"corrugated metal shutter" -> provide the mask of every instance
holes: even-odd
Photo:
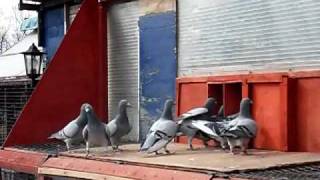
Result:
[[[131,141],[137,141],[139,133],[139,83],[138,85],[139,79],[139,45],[138,36],[139,38],[138,26],[139,10],[137,0],[132,2],[124,3],[113,5],[108,11],[108,60],[108,95],[109,119],[114,117],[117,112],[118,106],[118,102],[122,99],[127,99],[133,106],[133,108],[128,109],[128,115],[133,127],[131,132],[127,139]]]
[[[320,69],[320,1],[314,0],[245,0],[180,0],[178,4],[179,42],[178,56],[179,64],[179,76],[200,74],[209,75],[223,72],[254,71],[258,71],[298,69]]]
[[[68,11],[68,23],[67,27],[69,27],[72,23],[77,14],[80,9],[81,4],[77,4],[69,6]]]

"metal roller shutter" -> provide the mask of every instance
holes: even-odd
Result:
[[[78,12],[80,10],[81,4],[77,4],[69,6],[68,11],[68,19],[69,17],[68,21],[68,26],[67,24],[68,28],[72,23]]]
[[[110,7],[108,17],[108,94],[109,119],[113,118],[117,112],[118,106],[118,102],[122,99],[127,99],[134,107],[128,109],[128,114],[132,127],[131,134],[127,136],[127,140],[132,141],[138,141],[139,125],[139,83],[139,42],[138,40],[139,36],[138,25],[139,13],[138,2],[136,1],[131,2],[116,4]]]
[[[314,0],[297,0],[293,1],[289,0],[220,0],[180,0],[178,4],[179,41],[178,44],[179,76],[193,75],[197,74],[202,75],[216,74],[225,72],[282,70],[295,69],[319,69],[320,65],[320,1]]]

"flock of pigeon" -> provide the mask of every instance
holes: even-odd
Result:
[[[208,98],[204,106],[192,109],[181,115],[176,121],[173,117],[172,109],[174,104],[173,100],[166,100],[163,111],[160,118],[151,126],[145,140],[141,145],[140,152],[154,153],[158,154],[159,150],[164,149],[165,153],[170,153],[166,146],[176,137],[183,135],[188,137],[189,150],[193,150],[192,141],[195,138],[202,140],[205,146],[208,147],[208,141],[213,140],[220,144],[221,148],[225,149],[229,147],[230,152],[235,154],[235,147],[240,147],[242,153],[247,154],[247,150],[250,139],[256,137],[257,126],[250,113],[250,105],[253,102],[248,98],[242,98],[240,105],[240,112],[229,116],[224,117],[224,109],[222,105],[217,114],[213,114],[213,108],[217,105],[217,101],[213,98]],[[132,128],[129,122],[127,114],[127,107],[131,107],[130,103],[126,100],[119,101],[119,111],[115,118],[106,124],[99,120],[90,104],[86,103],[81,106],[80,113],[78,117],[67,124],[64,128],[48,137],[63,140],[66,144],[68,152],[72,144],[78,144],[84,141],[86,145],[86,153],[89,154],[89,148],[93,146],[101,146],[107,148],[110,144],[114,151],[120,151],[119,146],[121,143],[121,137],[128,134]]]

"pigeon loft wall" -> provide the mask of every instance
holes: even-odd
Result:
[[[320,122],[317,120],[320,116],[320,94],[318,89],[320,86],[320,71],[309,71],[307,72],[273,73],[256,74],[213,76],[191,77],[185,77],[177,78],[177,90],[177,116],[192,108],[201,106],[208,97],[215,97],[220,105],[224,104],[225,110],[225,115],[233,114],[239,111],[240,98],[249,97],[254,101],[251,109],[252,114],[258,125],[258,133],[253,143],[254,148],[271,150],[290,151],[297,151],[320,152]],[[185,143],[187,138],[178,138],[178,142]],[[219,106],[213,111],[217,112]]]

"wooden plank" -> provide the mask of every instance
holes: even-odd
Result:
[[[6,150],[0,150],[0,167],[3,168],[10,169],[15,171],[27,173],[32,174],[37,174],[37,168],[44,162],[47,157],[47,155],[46,154],[36,153],[23,152]]]
[[[250,155],[248,156],[230,154],[218,149],[211,148],[207,149],[202,146],[196,146],[196,151],[188,151],[186,145],[173,143],[167,147],[173,153],[169,155],[159,155],[157,156],[153,154],[148,155],[137,152],[139,145],[134,144],[122,146],[123,151],[120,153],[116,153],[109,151],[105,153],[105,148],[95,148],[91,150],[94,155],[87,157],[90,159],[98,161],[102,161],[105,163],[118,163],[143,167],[148,167],[184,171],[200,173],[211,172],[231,172],[241,170],[259,170],[267,168],[316,162],[320,162],[320,154],[314,153],[307,153],[285,152],[276,151],[256,150],[249,150]],[[62,153],[63,156],[81,158],[85,158],[85,149],[74,150],[72,153]]]
[[[110,162],[97,159],[89,159],[74,157],[70,157],[60,156],[57,158],[49,158],[40,168],[49,168],[62,169],[66,170],[83,172],[96,174],[100,174],[110,176],[120,177],[124,178],[141,179],[150,180],[148,179],[157,180],[169,179],[176,180],[195,179],[200,180],[209,180],[212,176],[211,174],[200,172],[194,172],[177,170],[171,169],[167,166],[155,167],[150,167],[142,165],[131,165],[120,161],[114,162]],[[60,174],[62,176],[64,175]]]
[[[38,169],[38,174],[44,175],[57,176],[71,177],[78,178],[90,179],[101,180],[106,180],[104,179],[113,180],[131,180],[131,178],[126,178],[113,176],[100,174],[94,173],[83,172],[70,170],[54,168],[48,168],[44,167]]]

